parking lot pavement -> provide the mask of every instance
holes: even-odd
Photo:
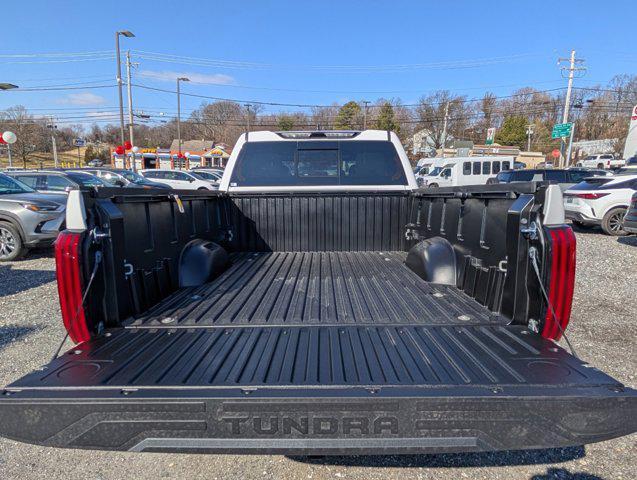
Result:
[[[282,456],[234,456],[116,453],[64,450],[27,445],[0,438],[0,479],[46,478],[50,480],[73,478],[100,479],[159,478],[218,479],[310,479],[333,478],[367,479],[412,478],[558,479],[634,478],[637,467],[637,435],[580,448],[484,454],[357,457],[293,458]],[[571,342],[581,357],[630,386],[637,387],[637,339],[635,333],[637,310],[635,295],[637,280],[637,235],[618,239],[600,234],[596,231],[578,231],[577,283],[572,321],[568,331]],[[53,260],[44,252],[26,260],[0,265],[0,385],[4,385],[48,361],[64,336],[57,300]]]

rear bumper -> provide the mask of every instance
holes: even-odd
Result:
[[[584,214],[580,212],[565,210],[565,216],[567,219],[576,221],[587,224],[596,225],[601,225],[601,220],[594,218],[589,217]]]
[[[54,391],[14,391],[0,399],[0,434],[19,441],[57,447],[130,451],[209,453],[310,454],[385,454],[475,452],[574,446],[605,440],[635,432],[637,428],[637,392],[618,386],[584,388],[574,396],[573,389],[523,387],[430,389],[404,388],[301,389],[148,390]]]

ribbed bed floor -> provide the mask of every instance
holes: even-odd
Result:
[[[375,325],[392,324],[449,325],[506,324],[506,319],[492,313],[485,307],[454,287],[428,284],[404,265],[406,252],[270,252],[266,253],[240,253],[231,255],[231,266],[218,278],[202,287],[182,289],[140,317],[133,320],[126,326],[134,327],[210,327],[234,325],[259,326],[371,324]]]

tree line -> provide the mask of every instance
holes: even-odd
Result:
[[[527,86],[501,98],[488,92],[478,98],[455,94],[447,90],[440,90],[421,97],[415,104],[406,104],[397,98],[380,98],[373,102],[350,101],[342,105],[337,104],[270,113],[260,104],[247,106],[231,101],[204,102],[181,121],[182,140],[203,139],[232,145],[250,124],[250,130],[292,130],[325,129],[357,130],[363,127],[395,131],[409,148],[414,132],[425,130],[434,148],[440,148],[446,139],[472,140],[475,144],[484,144],[489,127],[496,127],[496,143],[527,149],[527,129],[532,128],[531,150],[547,153],[560,144],[551,138],[552,125],[561,122],[565,101],[565,89],[540,90]],[[575,121],[575,140],[614,139],[614,153],[621,153],[627,132],[632,107],[637,104],[637,76],[619,75],[603,86],[574,88],[571,100],[570,121]],[[13,149],[15,155],[26,162],[33,152],[51,152],[51,137],[50,120],[30,113],[24,107],[15,106],[0,113],[0,130],[11,129],[17,134],[18,140]],[[118,124],[84,126],[80,124],[55,129],[59,149],[71,148],[74,137],[82,137],[97,145],[116,145],[120,143]],[[139,146],[168,148],[176,135],[176,118],[162,119],[152,116],[135,124],[135,139]]]

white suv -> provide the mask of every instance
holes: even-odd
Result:
[[[606,234],[617,236],[628,234],[623,228],[623,220],[631,201],[631,197],[637,190],[637,175],[621,175],[613,177],[596,177],[590,178],[570,188],[564,192],[564,202],[566,218],[571,219],[575,225],[588,226],[599,225]]]
[[[212,182],[197,175],[196,173],[179,170],[143,169],[138,172],[143,176],[151,180],[160,182],[168,185],[175,189],[196,190],[216,190],[217,188]]]

